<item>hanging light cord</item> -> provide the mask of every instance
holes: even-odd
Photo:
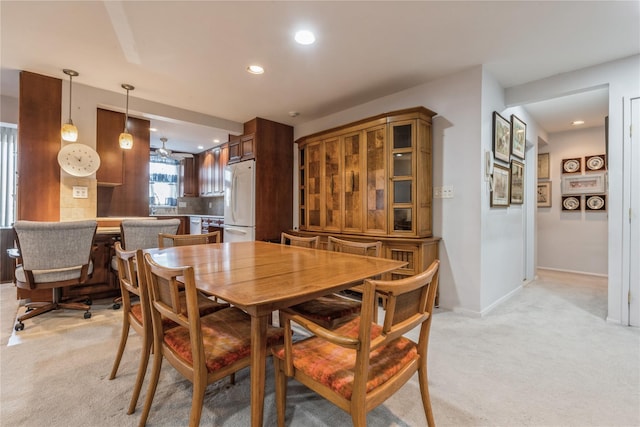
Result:
[[[126,106],[125,120],[124,131],[126,133],[128,133],[128,114],[129,96],[129,90],[127,87]]]
[[[69,96],[69,123],[73,124],[72,123],[71,115],[72,109],[72,105],[71,107],[72,101],[72,77],[73,77],[70,73],[69,75],[70,80],[69,91],[70,95]]]

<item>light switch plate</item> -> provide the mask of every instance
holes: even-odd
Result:
[[[84,199],[88,198],[88,187],[84,186],[73,186],[73,198],[77,198]]]

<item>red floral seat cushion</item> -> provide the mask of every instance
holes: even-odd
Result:
[[[293,363],[295,368],[338,393],[350,401],[353,392],[354,370],[356,358],[356,351],[330,343],[323,339],[315,336],[293,344]],[[400,337],[383,346],[377,348],[370,353],[370,364],[366,389],[367,393],[384,383],[409,363],[418,357],[417,346],[414,342],[404,337]],[[358,317],[334,330],[338,334],[354,338],[358,337],[360,318]],[[372,324],[371,339],[380,335],[381,327],[376,324]],[[284,359],[284,348],[280,347],[273,351],[275,357]]]
[[[331,295],[324,296],[291,307],[290,310],[294,311],[322,326],[328,329],[333,329],[339,324],[351,319],[361,312],[361,303],[357,301],[331,294]]]
[[[238,308],[230,307],[215,312],[201,318],[201,324],[207,369],[211,372],[218,370],[249,356],[251,351],[251,327],[250,316]],[[189,364],[193,363],[189,333],[187,327],[177,327],[166,331],[164,338],[164,342]],[[284,329],[268,325],[267,336],[267,346],[270,347],[282,343],[284,335]]]

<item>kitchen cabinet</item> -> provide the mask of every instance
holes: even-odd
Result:
[[[133,147],[129,150],[122,150],[117,143],[118,138],[124,127],[125,115],[121,113],[97,108],[97,135],[96,150],[101,158],[101,164],[96,174],[97,184],[97,217],[104,217],[147,216],[149,212],[149,182],[150,140],[149,121],[133,117],[128,117],[128,129],[134,140]]]
[[[195,157],[191,158],[185,158],[180,161],[179,174],[180,174],[179,185],[179,197],[193,197],[197,196],[199,192],[197,174],[197,162]]]
[[[198,154],[198,162],[199,192],[200,196],[204,196],[221,195],[224,191],[224,181],[223,181],[224,167],[228,164],[229,153],[228,143],[222,145]]]
[[[255,143],[256,139],[254,133],[245,134],[243,135],[229,140],[229,154],[228,163],[231,164],[242,161],[253,159],[255,158]]]
[[[431,190],[432,186],[431,119],[435,113],[423,107],[409,109],[384,114],[298,139],[299,157],[300,230],[384,236],[429,237],[432,233]]]

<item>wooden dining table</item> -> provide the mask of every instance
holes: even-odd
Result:
[[[158,264],[168,267],[193,266],[197,288],[206,294],[220,298],[246,311],[251,317],[251,426],[262,426],[264,405],[267,348],[266,344],[267,326],[274,311],[338,291],[343,290],[367,278],[389,272],[404,266],[406,262],[381,258],[369,257],[255,241],[186,246],[146,250]]]

